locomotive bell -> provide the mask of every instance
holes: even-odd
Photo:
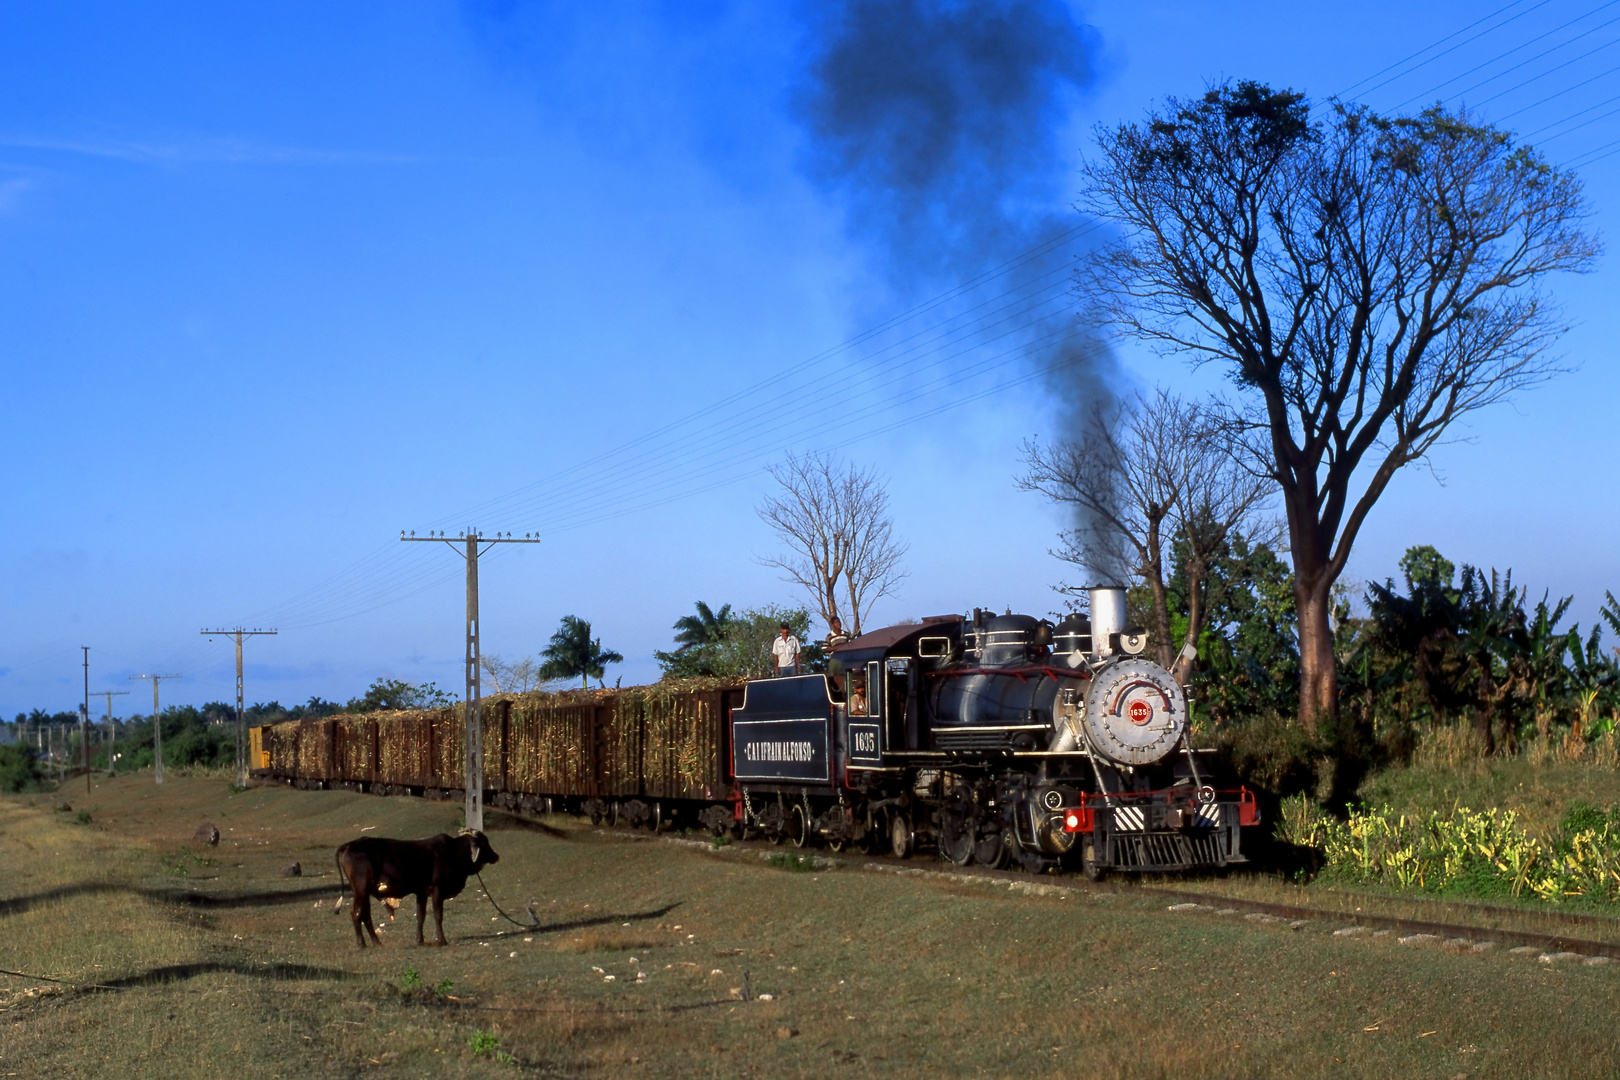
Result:
[[[1136,766],[1153,764],[1173,751],[1181,739],[1187,724],[1186,698],[1179,684],[1160,665],[1134,657],[1110,665],[1095,674],[1087,694],[1085,714],[1082,720],[1091,747],[1121,765]]]

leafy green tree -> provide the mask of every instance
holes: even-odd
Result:
[[[541,656],[542,663],[538,673],[540,678],[547,681],[557,681],[580,677],[583,689],[588,689],[588,678],[595,677],[604,686],[605,665],[623,662],[623,657],[619,652],[602,649],[599,639],[592,639],[590,622],[573,615],[566,615]]]
[[[724,640],[731,625],[731,604],[725,604],[715,613],[707,603],[700,600],[695,603],[696,614],[679,617],[672,628],[677,632],[674,639],[680,650],[716,644]]]
[[[35,748],[23,743],[0,744],[0,792],[15,793],[33,789],[38,784],[40,777]]]
[[[1385,118],[1360,105],[1335,101],[1315,114],[1304,94],[1244,81],[1221,83],[1190,99],[1171,98],[1141,121],[1098,130],[1099,151],[1084,164],[1081,208],[1114,227],[1116,238],[1087,257],[1083,285],[1107,321],[1129,336],[1223,369],[1236,395],[1228,425],[1258,469],[1274,480],[1286,515],[1300,638],[1299,724],[1308,731],[1337,714],[1338,696],[1334,589],[1366,519],[1400,469],[1427,456],[1455,422],[1558,373],[1548,348],[1564,329],[1542,285],[1551,274],[1588,269],[1598,251],[1580,181],[1501,130],[1438,106],[1411,117]]]
[[[1430,545],[1418,545],[1409,548],[1403,555],[1398,564],[1408,584],[1409,589],[1447,590],[1452,588],[1455,576],[1455,565]]]
[[[1459,581],[1453,564],[1430,546],[1410,548],[1400,563],[1407,585],[1404,593],[1389,581],[1367,585],[1369,615],[1350,650],[1341,681],[1369,719],[1396,718],[1405,726],[1469,717],[1486,753],[1511,748],[1525,724],[1533,720],[1544,732],[1556,721],[1591,735],[1600,714],[1616,710],[1620,668],[1601,645],[1601,622],[1583,639],[1578,624],[1560,630],[1573,598],[1552,601],[1546,594],[1531,608],[1527,606],[1527,589],[1514,587],[1511,571],[1499,574],[1464,564]]]
[[[360,713],[387,710],[421,710],[442,708],[454,703],[455,698],[439,689],[434,682],[418,684],[403,680],[380,677],[371,684],[364,696],[349,700],[345,710],[352,713]]]
[[[696,601],[696,614],[679,617],[674,624],[676,649],[672,651],[654,651],[654,657],[660,664],[663,678],[692,678],[718,675],[716,667],[723,644],[737,623],[730,604],[723,605],[717,613],[702,601]]]
[[[1268,543],[1256,542],[1243,533],[1234,533],[1220,545],[1216,554],[1205,559],[1201,583],[1207,615],[1197,643],[1198,664],[1192,684],[1193,693],[1219,723],[1267,713],[1295,712],[1299,665],[1297,622],[1293,605],[1293,573]],[[1185,568],[1184,539],[1178,539],[1174,556],[1177,569],[1167,585],[1173,606],[1173,634],[1184,635],[1188,626],[1191,587]]]

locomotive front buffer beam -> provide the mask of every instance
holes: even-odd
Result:
[[[1163,872],[1219,867],[1248,861],[1241,849],[1241,828],[1259,823],[1259,813],[1254,794],[1243,788],[1225,792],[1204,786],[1189,799],[1180,791],[1110,795],[1082,794],[1079,804],[1062,808],[1062,831],[1076,835],[1085,843],[1087,869]]]

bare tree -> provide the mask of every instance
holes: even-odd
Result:
[[[906,576],[899,563],[908,548],[894,539],[888,497],[876,474],[813,452],[802,456],[789,455],[785,462],[768,469],[783,491],[766,499],[757,512],[791,551],[789,555],[763,559],[764,564],[784,571],[788,579],[804,587],[825,624],[837,617],[858,637],[863,619],[877,599],[890,593]]]
[[[1154,616],[1153,637],[1162,665],[1170,666],[1168,605],[1163,568],[1167,525],[1183,493],[1186,449],[1182,402],[1161,391],[1152,398],[1121,406],[1119,416],[1101,415],[1109,406],[1095,404],[1083,437],[1045,447],[1031,441],[1025,445],[1027,470],[1019,485],[1075,508],[1079,525],[1063,534],[1064,548],[1058,556],[1108,577],[1123,571],[1141,579],[1151,589]],[[1115,549],[1120,541],[1129,549],[1129,562],[1115,570]],[[1127,581],[1105,582],[1124,586]]]
[[[534,687],[538,668],[532,657],[509,663],[505,661],[497,654],[481,654],[479,658],[481,666],[493,682],[496,694],[507,693],[526,693]]]
[[[1097,417],[1087,426],[1088,438],[1044,447],[1032,442],[1025,445],[1027,470],[1019,485],[1077,508],[1090,527],[1066,531],[1060,557],[1094,571],[1112,556],[1095,551],[1097,525],[1111,529],[1135,557],[1128,571],[1150,588],[1158,661],[1185,683],[1193,669],[1193,658],[1173,653],[1165,562],[1179,536],[1183,541],[1189,623],[1179,645],[1195,647],[1207,619],[1206,583],[1210,566],[1236,530],[1267,531],[1259,516],[1270,486],[1234,460],[1205,408],[1159,389],[1150,397],[1125,403],[1119,418]]]
[[[1225,366],[1237,395],[1230,419],[1281,492],[1295,572],[1301,659],[1300,722],[1313,731],[1318,717],[1336,715],[1336,667],[1331,626],[1332,591],[1367,515],[1400,467],[1424,457],[1457,419],[1549,378],[1559,370],[1545,351],[1563,330],[1539,285],[1548,273],[1588,269],[1598,245],[1582,228],[1589,213],[1579,183],[1497,129],[1436,107],[1412,118],[1384,119],[1359,106],[1335,103],[1324,120],[1313,119],[1303,95],[1245,82],[1220,84],[1194,100],[1171,99],[1143,122],[1098,131],[1101,155],[1085,165],[1082,208],[1118,227],[1120,239],[1096,252],[1082,271],[1082,285],[1121,330],[1165,350]]]

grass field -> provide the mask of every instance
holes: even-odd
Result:
[[[350,1077],[355,1076],[776,1077],[1608,1077],[1620,1072],[1620,968],[1538,963],[1534,958],[1404,947],[1390,937],[1335,938],[1331,920],[1299,928],[1167,911],[1165,899],[1127,890],[1023,888],[937,876],[863,872],[857,860],[809,870],[767,863],[762,851],[605,834],[571,819],[494,820],[489,835],[502,860],[484,875],[497,900],[515,914],[533,897],[542,929],[526,933],[497,920],[476,886],[446,908],[447,949],[416,948],[409,900],[376,949],[357,950],[347,916],[334,917],[333,847],[357,835],[420,836],[454,828],[459,805],[266,787],[232,795],[223,780],[135,776],[0,801],[0,968],[27,974],[0,976],[0,1076]],[[191,833],[206,820],[223,833],[218,848],[198,847]],[[1210,885],[1236,891],[1283,887],[1235,878]],[[304,877],[277,876],[297,859]]]

